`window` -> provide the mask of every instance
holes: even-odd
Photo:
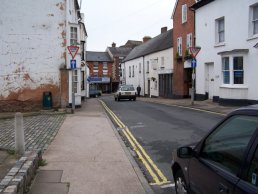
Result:
[[[103,62],[103,70],[108,70],[108,67],[107,62]]]
[[[147,64],[146,73],[149,73],[149,61],[147,61]]]
[[[188,33],[190,34],[187,34],[187,46],[186,44],[188,50],[191,46],[192,48],[192,33]]]
[[[78,79],[78,70],[74,70],[73,75],[73,83],[74,93],[78,93],[78,87],[77,89]]]
[[[222,63],[223,79],[223,84],[229,84],[230,82],[230,76],[229,61],[229,57],[223,57],[222,59]]]
[[[224,16],[223,18],[217,19],[216,22],[216,43],[220,43],[225,42],[225,31],[224,20]]]
[[[231,57],[223,57],[222,60],[222,70],[223,80],[223,84],[230,84],[235,85],[240,84],[244,84],[244,60],[243,56],[235,56]]]
[[[178,37],[180,38],[177,38],[177,52],[179,56],[182,56],[182,37]]]
[[[187,5],[185,4],[183,5],[182,6],[182,24],[186,22],[187,22]]]
[[[254,6],[253,7],[253,22],[252,20],[253,24],[253,35],[258,34],[258,5]]]
[[[98,70],[98,62],[94,62],[93,65],[93,70]]]
[[[164,68],[165,62],[165,58],[163,57],[161,57],[161,68]]]
[[[131,66],[129,66],[129,77],[131,77]]]
[[[70,45],[77,45],[77,28],[75,27],[71,27],[70,30]]]
[[[132,77],[134,77],[134,64],[132,67]]]
[[[201,157],[205,160],[216,166],[234,174],[235,175],[237,174],[242,163],[244,158],[244,153],[253,134],[258,126],[258,118],[253,116],[236,115],[228,119],[222,124],[213,132],[208,136],[204,143],[204,145],[201,153]]]
[[[233,60],[233,70],[234,84],[243,84],[244,82],[244,77],[243,62],[243,57],[234,57]]]
[[[139,63],[139,73],[141,73],[141,63]]]

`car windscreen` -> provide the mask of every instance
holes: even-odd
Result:
[[[122,86],[121,89],[121,91],[134,91],[134,87],[132,86]]]

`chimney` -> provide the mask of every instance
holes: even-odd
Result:
[[[165,32],[167,32],[167,27],[162,27],[161,30],[161,34]]]
[[[151,39],[151,37],[149,36],[144,36],[143,39],[143,43],[144,43]]]
[[[113,42],[112,45],[112,47],[116,47],[116,43]]]

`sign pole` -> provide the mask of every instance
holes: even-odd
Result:
[[[75,86],[74,79],[74,69],[72,69],[72,113],[76,112],[75,111],[75,97],[74,84]]]
[[[189,49],[192,56],[193,57],[192,62],[192,84],[191,99],[191,105],[194,105],[194,101],[195,89],[195,83],[196,75],[195,71],[197,63],[196,58],[197,55],[201,49],[201,47],[194,46],[196,47],[190,47]]]

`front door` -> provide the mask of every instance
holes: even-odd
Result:
[[[206,68],[205,77],[205,90],[207,94],[208,92],[208,95],[209,99],[213,99],[214,93],[214,63],[206,63],[205,68]]]

